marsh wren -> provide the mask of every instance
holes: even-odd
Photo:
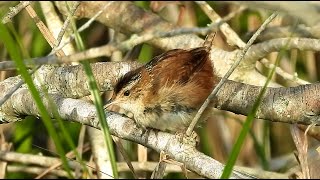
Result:
[[[194,48],[189,50],[177,49],[170,50],[153,58],[150,62],[139,68],[129,72],[119,79],[114,89],[114,93],[112,97],[111,103],[106,106],[116,105],[123,109],[132,113],[137,124],[145,129],[149,127],[163,131],[168,131],[172,133],[184,131],[187,129],[197,111],[211,92],[217,81],[217,77],[215,77],[212,64],[210,58],[210,51],[212,38],[209,47],[205,43],[203,47]]]

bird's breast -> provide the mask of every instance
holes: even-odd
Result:
[[[137,123],[144,127],[149,127],[163,131],[175,132],[178,131],[186,130],[188,127],[194,115],[194,112],[184,111],[167,111],[163,110],[160,105],[160,107],[148,108],[146,108],[144,112],[142,114],[135,116],[135,119]]]

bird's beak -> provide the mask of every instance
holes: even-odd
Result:
[[[107,102],[104,106],[104,109],[109,110],[113,109],[115,107],[113,106],[114,104],[117,108],[118,104],[122,101],[116,100],[112,100],[114,101],[110,100],[108,101]]]
[[[114,100],[113,102],[111,98],[110,100],[108,100],[104,106],[104,110],[105,109],[109,108],[113,103],[114,105]]]
[[[104,110],[105,109],[112,105],[113,103],[114,105],[114,101],[113,101],[115,97],[114,91],[112,91],[112,94],[110,95],[112,95],[110,99],[108,100],[104,106]]]
[[[111,104],[112,103],[112,99],[109,99],[106,103],[106,105]]]

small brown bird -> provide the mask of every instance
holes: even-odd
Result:
[[[209,48],[205,43],[203,47],[194,48],[189,50],[177,49],[171,50],[155,57],[148,63],[137,69],[129,72],[120,78],[114,89],[114,94],[111,100],[112,102],[105,106],[116,105],[132,113],[137,124],[144,128],[149,127],[163,131],[168,131],[172,133],[185,131],[200,107],[211,92],[217,81],[217,77],[215,77],[212,64],[210,58],[210,50],[211,43]],[[205,112],[201,117],[207,116]]]

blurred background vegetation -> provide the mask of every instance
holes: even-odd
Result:
[[[247,137],[236,164],[251,167],[260,167],[266,170],[284,172],[293,167],[289,163],[279,166],[276,160],[285,157],[291,157],[295,147],[290,134],[289,125],[280,123],[272,123],[267,121],[255,120],[250,133]],[[217,111],[198,131],[201,137],[199,149],[206,154],[223,163],[227,161],[231,149],[238,135],[245,117],[227,112]],[[32,116],[26,116],[24,121],[1,125],[0,130],[5,135],[6,141],[12,143],[12,151],[31,154],[40,154],[57,157],[53,143],[49,137],[45,127],[40,120]],[[135,1],[136,5],[148,11],[152,11],[171,23],[186,27],[204,27],[212,22],[195,2],[151,2]],[[28,14],[23,10],[6,26],[14,32],[15,39],[19,40],[24,58],[45,56],[52,50]],[[281,61],[281,68],[290,73],[298,72],[299,77],[310,82],[317,82],[320,76],[319,53],[309,51],[300,51],[294,49],[286,52]],[[270,12],[246,9],[227,22],[234,31],[246,42],[250,38],[250,34],[256,30],[270,14]],[[91,27],[80,33],[87,49],[106,44],[112,39],[111,35],[118,33],[113,33],[105,26],[95,21]],[[146,63],[153,57],[163,52],[163,51],[145,43],[137,46],[136,58],[142,63]],[[222,18],[239,7],[237,5],[226,3],[208,2]],[[77,123],[63,122],[75,144],[77,144],[81,125]],[[132,161],[137,161],[137,144],[122,140],[123,144]],[[215,40],[215,46],[228,51],[236,49],[228,45],[223,35],[219,31]],[[32,178],[36,175],[22,172],[8,172],[5,178]],[[10,7],[15,6],[19,2],[0,2],[0,12],[2,17],[8,12]],[[280,26],[293,20],[286,16],[278,16],[269,26]],[[10,71],[0,71],[1,80],[17,75],[16,70]],[[0,42],[0,60],[9,60],[8,52]],[[32,5],[43,22],[45,22],[43,13],[38,2],[33,2]],[[158,161],[159,155],[155,151],[148,149],[148,161]],[[164,178],[184,178],[183,173],[170,173]],[[285,86],[290,86],[290,84],[276,75],[273,80]],[[61,138],[63,146],[66,152],[71,150],[65,139]],[[278,53],[271,53],[267,58],[273,63]],[[111,61],[110,57],[103,57],[90,62]],[[76,20],[77,28],[85,23],[87,19]],[[87,151],[83,156],[85,160],[89,161],[91,152]],[[132,177],[130,173],[122,173],[120,177]],[[121,34],[116,37],[119,42],[125,37]],[[55,128],[59,135],[64,137],[57,125]],[[121,156],[117,151],[117,159],[121,160]],[[149,177],[151,172],[141,175]],[[265,76],[269,69],[264,69]]]

